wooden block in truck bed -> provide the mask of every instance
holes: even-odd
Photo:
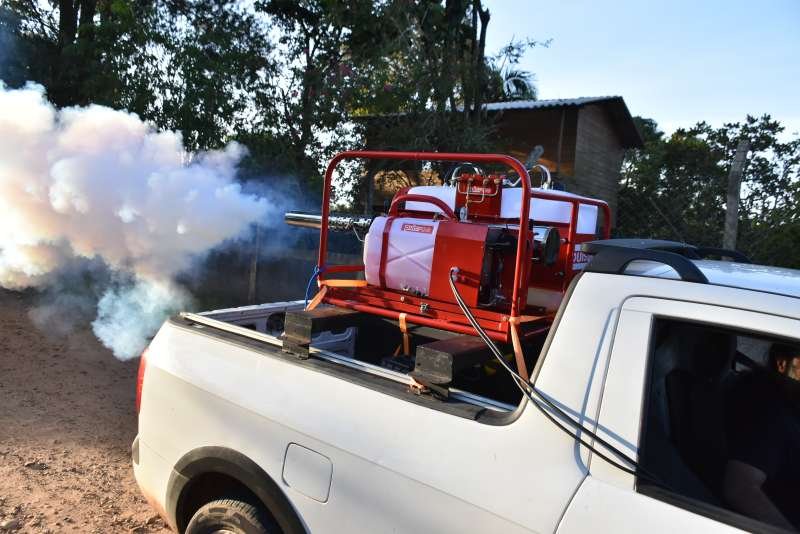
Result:
[[[460,335],[418,346],[416,351],[415,368],[410,375],[423,383],[442,385],[451,383],[455,374],[464,369],[490,360],[493,356],[485,343],[478,337],[466,335]]]
[[[321,332],[333,330],[340,330],[357,325],[362,314],[357,311],[331,306],[325,306],[308,311],[288,311],[285,317],[283,350],[296,355],[301,358],[307,358],[309,353],[309,345],[314,334]]]

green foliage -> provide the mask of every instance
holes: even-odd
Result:
[[[80,0],[49,5],[25,0],[10,0],[0,11],[0,26],[4,36],[16,46],[15,54],[0,65],[0,77],[13,87],[32,80],[45,86],[50,100],[58,106],[101,104],[132,111],[162,127],[180,130],[188,147],[194,149],[219,147],[234,132],[240,130],[254,111],[254,98],[263,92],[271,71],[268,29],[252,11],[235,2],[167,0],[140,1],[130,0]]]
[[[549,47],[553,40],[539,41],[530,38],[521,40],[513,39],[496,54],[488,63],[489,77],[487,90],[487,100],[492,101],[534,100],[538,98],[535,75],[530,72],[521,70],[517,67],[527,51],[537,47]]]
[[[265,21],[242,4],[223,0],[171,0],[159,8],[162,12],[160,20],[171,27],[158,30],[163,39],[164,58],[160,65],[163,69],[159,90],[161,105],[155,118],[159,125],[184,132],[184,141],[189,147],[206,149],[219,147],[236,134],[250,131],[260,113],[268,110],[258,110],[258,103],[268,101],[271,88],[269,82],[275,71],[270,56],[272,48]]]
[[[492,127],[479,108],[486,98],[492,63],[485,59],[484,50],[489,13],[478,0],[417,1],[329,0],[261,0],[255,4],[279,31],[276,59],[281,82],[275,85],[274,112],[262,126],[277,139],[282,139],[295,168],[309,169],[315,161],[318,169],[337,151],[347,148],[379,148],[429,150],[488,150]],[[358,166],[348,168],[341,178],[339,200],[352,204],[359,200],[364,177]],[[533,46],[533,41],[514,46],[520,57],[524,47]]]
[[[333,152],[343,148],[342,140],[347,137],[345,122],[348,116],[348,106],[358,79],[353,67],[353,56],[361,51],[354,39],[354,29],[369,22],[373,15],[371,1],[362,0],[333,1],[329,0],[260,0],[255,7],[266,14],[278,34],[275,58],[279,75],[272,87],[272,102],[263,103],[275,112],[264,116],[262,126],[277,138],[284,139],[288,157],[296,168],[305,170],[318,169]]]
[[[250,148],[241,170],[245,176],[295,175],[312,194],[319,191],[323,166],[334,152],[348,148],[380,148],[400,150],[493,151],[494,126],[481,108],[485,102],[536,98],[535,76],[519,69],[520,58],[533,47],[548,46],[550,41],[513,40],[494,57],[485,56],[486,37],[491,17],[481,0],[256,0],[252,2],[217,0],[6,0],[0,4],[0,79],[14,88],[30,81],[42,84],[56,106],[99,104],[130,110],[159,127],[179,130],[190,149],[217,148],[234,139]],[[739,139],[751,142],[743,179],[739,224],[739,248],[764,263],[800,266],[800,139],[782,140],[783,126],[768,116],[748,118],[716,129],[703,122],[665,137],[653,120],[637,118],[646,146],[625,156],[619,200],[618,234],[675,239],[713,247],[721,244],[728,174]],[[364,168],[346,167],[338,198],[354,205],[363,200]]]
[[[217,0],[7,0],[0,7],[0,43],[7,55],[0,59],[0,78],[13,87],[32,80],[45,86],[50,100],[58,106],[102,104],[135,112],[158,127],[181,131],[189,149],[214,149],[235,138],[249,147],[248,172],[293,172],[304,182],[319,183],[321,170],[334,151],[363,147],[365,123],[353,118],[382,116],[405,117],[400,122],[390,118],[373,129],[370,146],[432,150],[489,150],[493,126],[480,109],[487,100],[535,97],[534,76],[518,69],[519,60],[528,48],[541,44],[530,40],[514,41],[495,58],[486,58],[485,46],[490,14],[480,0],[257,0],[253,2]],[[351,169],[351,187],[359,181],[358,169]]]
[[[766,115],[758,118],[749,116],[742,123],[730,123],[715,129],[703,121],[688,129],[680,129],[666,139],[653,120],[636,118],[645,142],[645,149],[628,152],[624,161],[619,201],[618,235],[672,239],[707,246],[721,246],[724,220],[728,177],[738,142],[746,138],[751,144],[744,171],[740,203],[738,248],[758,262],[777,265],[800,267],[800,250],[797,246],[800,228],[800,139],[780,141],[783,126]]]
[[[147,3],[129,3],[121,0],[107,1],[82,0],[74,2],[59,2],[49,6],[45,3],[22,0],[9,0],[2,8],[1,25],[8,39],[13,43],[16,52],[0,64],[0,77],[12,86],[18,86],[27,81],[41,82],[47,89],[49,98],[58,106],[81,105],[95,103],[128,107],[137,112],[145,111],[154,99],[146,94],[147,83],[135,83],[135,77],[146,80],[152,59],[145,45],[149,40],[148,30],[154,11]]]

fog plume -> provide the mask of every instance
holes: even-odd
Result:
[[[97,299],[93,329],[100,340],[122,359],[136,356],[167,314],[188,304],[190,297],[172,281],[210,248],[236,236],[277,209],[267,198],[243,193],[235,179],[236,168],[245,150],[234,142],[222,150],[190,155],[184,148],[180,134],[171,131],[159,132],[132,114],[100,106],[57,110],[47,102],[42,87],[33,85],[15,91],[0,85],[0,286],[11,289],[36,288],[53,293],[63,272],[82,262],[102,262],[114,276]],[[39,320],[50,317],[45,309]]]

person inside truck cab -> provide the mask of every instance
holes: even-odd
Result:
[[[730,456],[725,469],[723,488],[725,500],[734,511],[791,530],[800,529],[800,440],[800,347],[776,343],[770,349],[768,370],[754,372],[738,387],[732,400],[733,408],[729,422]]]
[[[770,366],[780,374],[797,381],[800,381],[800,348],[796,347],[791,347],[787,345],[774,345],[770,355]]]

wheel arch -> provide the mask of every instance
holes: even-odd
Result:
[[[306,530],[296,511],[277,483],[256,462],[239,452],[225,447],[213,446],[196,448],[184,455],[175,465],[169,478],[165,503],[170,522],[176,527],[179,533],[184,532],[193,511],[186,509],[194,502],[198,488],[198,481],[211,477],[236,483],[254,495],[273,517],[284,534],[306,534]]]

